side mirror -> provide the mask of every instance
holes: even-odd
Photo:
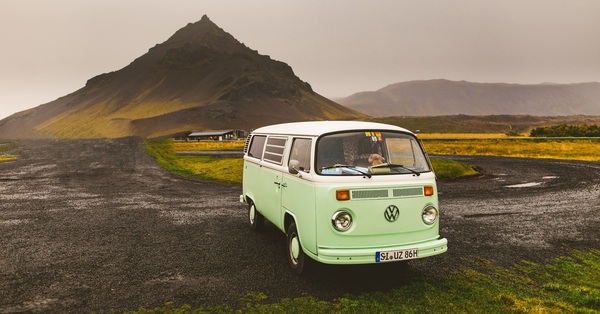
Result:
[[[293,174],[295,175],[299,173],[298,166],[299,168],[299,161],[293,159],[289,161],[288,168],[289,173]]]

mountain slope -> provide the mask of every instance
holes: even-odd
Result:
[[[226,128],[249,129],[273,123],[304,120],[318,120],[357,119],[365,116],[314,93],[309,84],[301,81],[287,64],[272,59],[248,48],[209,20],[205,15],[200,21],[190,24],[179,30],[165,42],[154,47],[121,70],[97,76],[89,80],[83,88],[49,103],[16,114],[0,121],[0,137],[9,138],[51,137],[80,138],[136,136],[150,137],[166,135],[189,130],[220,129]]]
[[[600,115],[600,83],[588,83],[561,85],[557,84],[520,85],[516,84],[486,83],[473,83],[462,81],[434,80],[405,82],[390,85],[377,91],[356,93],[337,102],[348,107],[370,115],[379,117],[396,116],[430,116],[464,114],[475,115],[486,115],[499,114],[549,116],[566,115]]]

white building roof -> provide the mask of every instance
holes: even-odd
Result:
[[[218,136],[229,133],[235,131],[233,130],[213,130],[209,131],[195,132],[189,134],[188,137],[197,137],[214,136]]]

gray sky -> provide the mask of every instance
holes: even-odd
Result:
[[[498,82],[528,84],[545,82],[564,83],[600,81],[600,0],[427,0],[415,1],[393,0],[386,1],[368,0],[231,0],[174,0],[166,1],[144,0],[0,0],[0,118],[53,100],[83,87],[87,79],[99,74],[121,69],[155,45],[165,41],[177,30],[207,14],[212,21],[249,47],[290,65],[301,79],[310,83],[316,92],[331,98],[347,96],[359,91],[376,90],[393,83],[412,80],[441,78],[477,82]]]

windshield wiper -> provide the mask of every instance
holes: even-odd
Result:
[[[371,178],[372,175],[366,172],[359,170],[356,166],[352,165],[336,164],[335,165],[321,168],[323,169],[338,168],[347,168],[357,172],[369,178]]]
[[[398,164],[386,163],[381,164],[372,166],[370,167],[372,168],[386,167],[393,168],[401,168],[406,170],[416,175],[416,176],[420,176],[420,173],[414,170],[402,165]]]

